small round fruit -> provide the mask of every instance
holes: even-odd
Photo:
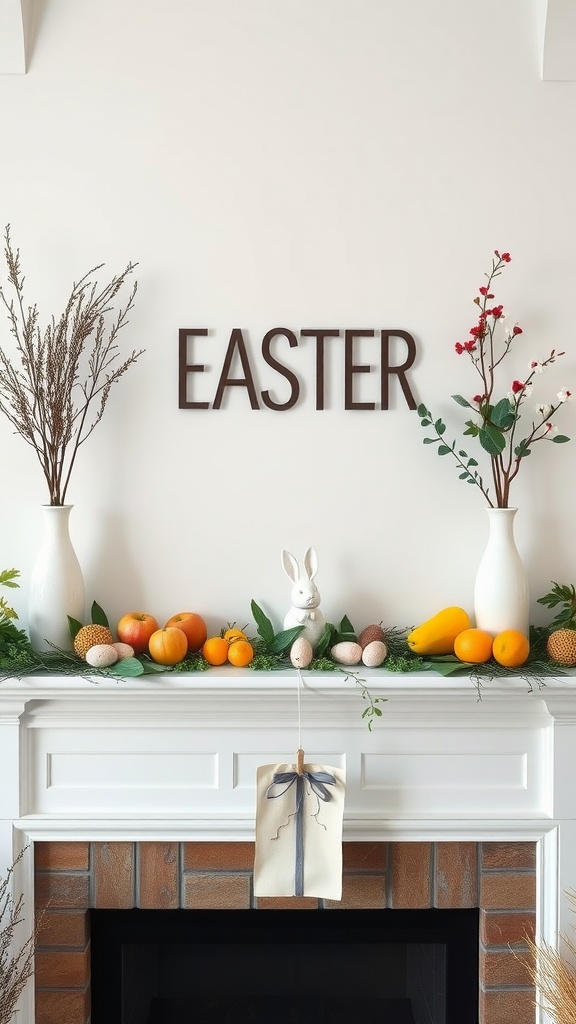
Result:
[[[246,667],[252,660],[254,656],[254,652],[251,644],[246,639],[238,639],[229,644],[228,649],[228,662],[237,667]]]
[[[576,629],[562,628],[551,633],[547,641],[547,652],[550,658],[554,661],[565,666],[572,667],[576,665]]]
[[[380,625],[373,624],[367,626],[363,629],[358,637],[358,642],[363,650],[370,643],[374,641],[379,641],[384,642],[385,638],[385,633],[383,629]]]
[[[524,634],[516,630],[510,629],[500,633],[494,638],[492,651],[494,659],[502,666],[512,668],[522,666],[526,661],[530,652],[530,645],[528,640]]]
[[[215,666],[220,666],[226,663],[228,656],[229,645],[227,640],[220,636],[213,636],[206,640],[201,649],[202,655],[208,664]]]
[[[290,649],[290,660],[293,667],[303,669],[309,666],[313,658],[313,650],[312,646],[306,637],[298,636],[293,642]]]
[[[109,629],[103,625],[95,624],[89,624],[80,628],[74,639],[73,645],[76,654],[85,659],[87,651],[93,646],[102,644],[111,645],[114,639]]]
[[[486,662],[492,657],[493,643],[493,639],[492,635],[478,628],[469,628],[459,633],[456,637],[454,643],[454,654],[461,661],[473,664],[481,664]]]
[[[167,627],[157,630],[150,636],[148,647],[151,658],[157,663],[168,666],[172,666],[183,660],[188,650],[188,639],[182,630],[177,627]]]
[[[133,611],[122,616],[117,625],[116,633],[120,641],[131,645],[136,654],[146,652],[151,635],[159,628],[158,622],[154,616],[144,612]]]
[[[104,643],[94,645],[86,652],[85,659],[90,666],[97,668],[107,668],[114,664],[119,660],[117,651],[113,645]]]
[[[195,652],[199,651],[207,638],[207,627],[205,621],[199,614],[192,612],[183,612],[175,614],[166,622],[165,628],[175,626],[183,631],[187,637],[188,643],[188,652]]]
[[[248,638],[245,632],[234,627],[231,627],[223,632],[223,637],[228,643],[232,643],[238,640],[247,640]]]
[[[387,656],[388,652],[386,644],[381,640],[376,639],[369,642],[364,648],[362,652],[362,662],[367,667],[378,667],[383,664]]]

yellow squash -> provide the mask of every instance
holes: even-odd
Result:
[[[459,607],[446,607],[412,631],[407,638],[407,644],[414,653],[420,655],[441,655],[454,653],[454,642],[457,635],[464,630],[470,628],[470,620],[465,610]]]

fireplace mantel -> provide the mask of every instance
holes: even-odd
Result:
[[[376,669],[358,672],[373,697],[386,698],[370,731],[362,714],[366,706],[357,678],[341,673],[305,673],[300,695],[301,727],[299,731],[298,684],[295,672],[260,673],[235,669],[215,669],[192,675],[170,673],[118,680],[109,677],[37,676],[4,680],[0,685],[0,854],[3,868],[20,849],[27,846],[20,881],[27,900],[33,893],[32,850],[34,841],[121,840],[233,841],[254,839],[256,768],[262,764],[293,761],[300,741],[307,759],[341,767],[347,772],[344,841],[532,841],[538,844],[538,932],[552,943],[574,924],[563,894],[576,887],[576,806],[572,790],[576,763],[576,677],[555,677],[532,689],[519,676],[485,682],[480,692],[469,678],[445,678],[428,673],[395,674]]]

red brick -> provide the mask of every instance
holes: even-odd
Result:
[[[236,871],[245,869],[252,870],[254,865],[255,849],[255,844],[251,842],[186,842],[184,846],[184,869],[201,871],[218,870]]]
[[[86,909],[89,905],[89,875],[70,875],[62,873],[37,874],[35,881],[35,900],[37,909],[42,910],[50,906],[50,910],[71,908]]]
[[[139,890],[138,907],[146,909],[177,909],[179,905],[178,848],[178,843],[143,842],[138,845],[139,869]]]
[[[309,897],[259,897],[257,900],[257,909],[262,910],[316,910],[320,907],[318,899]]]
[[[39,948],[53,946],[78,947],[83,949],[87,944],[89,936],[89,923],[87,911],[76,911],[62,912],[48,910],[42,917],[39,927],[37,946]]]
[[[37,871],[48,870],[54,871],[63,870],[89,870],[89,842],[65,842],[45,842],[35,843],[34,849],[35,861],[35,867]]]
[[[480,1024],[530,1024],[534,1024],[536,1019],[535,996],[534,989],[517,989],[481,991],[480,996]]]
[[[482,843],[481,865],[483,869],[503,869],[507,868],[536,870],[536,844],[529,842],[495,842],[493,843]]]
[[[435,906],[442,909],[453,909],[478,907],[478,867],[477,844],[469,842],[436,843],[436,870],[434,883],[435,897]]]
[[[481,911],[480,920],[480,930],[481,942],[486,946],[526,945],[527,940],[535,941],[535,914],[530,912],[504,913],[489,911]]]
[[[343,870],[360,870],[365,869],[373,872],[377,870],[385,871],[388,861],[388,852],[389,844],[385,842],[346,842],[342,844]]]
[[[398,909],[427,908],[431,906],[431,859],[432,845],[428,843],[414,842],[401,842],[392,844],[391,851],[391,876],[392,886],[391,907]]]
[[[355,875],[348,874],[343,876],[342,885],[342,897],[341,901],[331,900],[325,900],[324,904],[327,909],[384,909],[386,905],[386,882],[384,876],[363,874]]]
[[[184,876],[184,906],[189,909],[250,909],[251,903],[251,875],[228,875],[219,873],[213,874],[192,873]]]
[[[82,951],[37,952],[35,958],[35,977],[37,987],[68,988],[84,988],[88,985],[90,978],[90,964],[89,947]]]
[[[56,991],[37,989],[35,996],[36,1009],[35,1016],[35,1024],[88,1024],[90,1017],[90,990],[80,991]]]
[[[524,874],[512,872],[494,872],[481,875],[481,898],[480,905],[486,909],[534,909],[536,897],[536,879],[535,874],[529,873]]]
[[[127,909],[134,907],[134,844],[130,842],[119,842],[103,843],[93,843],[94,878],[94,907],[102,909]]]
[[[493,952],[481,951],[480,958],[480,975],[483,985],[490,987],[517,987],[530,985],[532,976],[530,969],[533,964],[533,955],[527,951],[503,951]]]

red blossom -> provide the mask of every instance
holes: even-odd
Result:
[[[512,392],[515,394],[523,390],[525,386],[524,382],[518,380],[514,380],[512,384]]]
[[[485,332],[485,328],[483,323],[479,325],[470,328],[470,333],[475,339],[483,336]]]
[[[499,319],[503,314],[503,305],[497,305],[491,310],[491,314],[493,315],[495,319]]]
[[[509,263],[511,260],[511,256],[509,252],[504,252],[506,253],[502,253],[501,257],[500,257],[504,262]]]
[[[523,333],[523,329],[518,325],[516,323],[513,328],[513,332],[512,330],[513,335],[519,335]]]
[[[465,343],[464,347],[467,352],[471,352],[476,350],[476,341],[475,339],[471,339]]]
[[[483,401],[484,397],[484,396],[478,394],[478,395],[473,396],[472,401],[475,403],[479,404]]]
[[[485,286],[481,286],[479,289],[480,294],[484,296],[489,299],[490,299],[494,298],[494,294],[488,292],[488,288]]]
[[[460,355],[461,354],[465,351],[465,348],[463,344],[459,342],[458,341],[455,345],[455,349],[456,353]]]

